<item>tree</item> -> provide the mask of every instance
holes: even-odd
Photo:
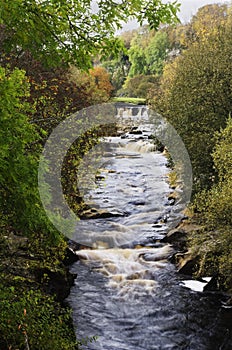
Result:
[[[80,71],[77,67],[73,66],[70,68],[69,79],[70,81],[75,84],[78,89],[82,91],[83,89],[86,93],[86,102],[88,105],[99,104],[97,103],[107,102],[109,99],[113,90],[113,87],[110,81],[110,76],[104,67],[97,66],[87,72]]]
[[[24,72],[16,68],[13,72],[0,67],[0,112],[1,116],[0,123],[0,167],[1,173],[0,180],[1,184],[0,197],[0,203],[1,219],[8,221],[8,225],[19,231],[23,231],[25,235],[30,235],[37,230],[46,233],[53,239],[57,233],[50,224],[41,206],[37,186],[37,170],[40,148],[39,143],[40,137],[34,125],[30,123],[27,115],[31,109],[30,105],[25,100],[29,95],[29,86]]]
[[[96,87],[96,92],[97,94],[97,90],[102,97],[101,96],[101,100],[106,103],[109,99],[113,90],[113,87],[111,83],[109,78],[110,78],[109,74],[104,67],[98,66],[97,66],[92,69],[90,69],[90,75],[93,79],[94,83]]]
[[[149,44],[151,39],[154,35],[154,31],[150,31],[148,27],[144,26],[138,29],[136,34],[131,41],[130,48],[128,51],[129,60],[131,65],[130,68],[129,73],[129,77],[132,77],[143,74],[146,74],[147,69],[147,65],[145,52],[147,47]]]
[[[201,40],[209,35],[215,30],[215,35],[217,35],[217,29],[218,25],[224,25],[227,18],[227,10],[228,8],[226,4],[210,4],[204,6],[199,9],[197,13],[192,19],[190,23],[187,27],[186,36],[189,43],[196,41]]]
[[[0,0],[0,9],[1,7],[0,19],[1,29],[4,33],[4,49],[8,52],[14,50],[19,55],[26,50],[30,50],[34,57],[38,58],[47,64],[54,66],[66,62],[72,62],[80,68],[90,68],[92,57],[98,53],[103,56],[107,56],[113,52],[118,52],[121,46],[121,42],[114,37],[115,30],[122,28],[122,22],[132,18],[137,19],[140,24],[147,20],[151,28],[157,28],[161,22],[169,23],[177,19],[177,12],[179,7],[176,2],[165,4],[160,0],[146,1],[136,0],[115,2],[111,0],[99,1],[95,9],[92,8],[92,1],[88,0],[74,1],[52,0],[48,1],[26,0]]]
[[[145,52],[146,60],[146,72],[147,74],[160,75],[162,74],[163,67],[165,63],[165,61],[168,55],[168,51],[170,46],[169,43],[167,33],[163,31],[158,31],[155,35],[151,40]]]
[[[142,47],[137,45],[133,45],[129,51],[129,54],[131,65],[129,73],[129,77],[133,77],[137,75],[144,74],[145,74],[146,70],[146,59],[144,51]]]
[[[120,34],[120,40],[121,38],[127,50],[130,48],[132,39],[137,35],[137,31],[136,29],[132,29],[134,30],[124,31]]]
[[[131,78],[128,77],[124,85],[122,90],[118,91],[125,96],[131,97],[146,98],[150,90],[154,90],[159,84],[159,78],[155,76],[151,75],[138,75]]]
[[[215,174],[213,167],[213,162],[211,154],[214,146],[214,132],[225,126],[226,120],[231,110],[232,92],[232,69],[230,55],[232,49],[231,34],[232,34],[231,27],[224,24],[224,19],[220,26],[213,27],[211,33],[200,40],[192,44],[172,65],[173,69],[169,69],[170,76],[165,73],[161,88],[162,92],[158,96],[154,97],[154,107],[170,121],[177,130],[185,143],[190,155],[193,167],[195,188],[205,186],[210,187]]]
[[[110,80],[114,88],[114,92],[122,88],[122,86],[129,72],[130,66],[128,51],[124,44],[125,38],[121,36],[119,40],[123,41],[122,42],[122,51],[115,57],[112,55],[105,61],[101,65],[106,68],[110,75]]]
[[[232,140],[232,119],[229,117],[226,127],[216,134],[216,145],[213,154],[214,165],[218,173],[218,180],[211,190],[201,192],[196,198],[194,205],[194,209],[198,214],[198,219],[201,225],[204,225],[204,229],[196,236],[192,238],[192,246],[198,249],[198,253],[201,259],[200,269],[201,275],[218,273],[219,277],[219,282],[231,292],[232,290],[232,278],[231,274],[232,262],[232,252],[230,248],[232,243],[231,231],[232,229],[232,219],[231,215],[232,209],[232,154],[231,150]]]

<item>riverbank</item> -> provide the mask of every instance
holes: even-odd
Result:
[[[202,267],[201,257],[198,253],[198,247],[193,247],[190,243],[194,236],[200,234],[204,227],[200,224],[198,219],[188,211],[188,216],[186,215],[175,228],[169,231],[166,236],[162,241],[168,243],[172,245],[176,251],[171,258],[171,262],[175,265],[179,274],[184,275],[188,278],[199,280],[205,277]],[[222,286],[221,281],[222,277],[215,273],[212,277],[209,283],[208,282],[204,288],[204,292],[215,292],[221,294],[223,302],[226,307],[232,307],[232,297],[231,293]]]
[[[0,292],[1,302],[0,325],[1,332],[0,339],[0,349],[21,349],[34,350],[43,348],[47,350],[61,349],[78,349],[81,343],[77,341],[74,333],[70,309],[65,302],[76,276],[69,272],[68,265],[74,261],[75,257],[70,253],[70,249],[66,246],[64,258],[58,262],[57,255],[53,248],[53,252],[47,246],[47,253],[42,253],[32,249],[32,243],[29,238],[11,232],[0,240],[0,276],[1,288]],[[50,258],[55,260],[50,263],[47,254],[53,253],[54,257]],[[63,249],[59,245],[57,249]]]
[[[201,236],[208,229],[205,224],[200,213],[195,213],[191,205],[182,212],[183,217],[174,228],[170,230],[162,241],[162,242],[171,244],[174,248],[176,252],[172,256],[171,261],[176,267],[178,273],[194,280],[200,280],[206,276],[213,276],[203,289],[207,292],[209,291],[223,294],[223,298],[227,307],[232,307],[232,297],[231,288],[226,288],[224,276],[219,273],[210,266],[206,269],[211,271],[207,272],[205,268],[205,258],[208,253],[206,248],[205,256],[202,257],[202,252],[200,255],[200,250],[202,249],[197,242],[197,238]],[[180,198],[182,183],[177,177],[177,173],[174,166],[168,177],[168,182],[172,191],[170,192],[169,199],[173,199],[173,204],[177,203]]]

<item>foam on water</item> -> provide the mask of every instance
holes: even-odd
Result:
[[[108,286],[111,287],[118,288],[120,295],[133,295],[136,293],[143,293],[150,292],[157,286],[157,282],[154,279],[153,274],[156,269],[163,268],[167,261],[167,259],[170,255],[173,249],[168,245],[161,248],[120,249],[109,249],[85,250],[77,251],[76,253],[81,260],[88,264],[92,262],[96,265],[95,270],[105,275],[109,279]],[[147,260],[143,258],[149,253],[151,259]]]

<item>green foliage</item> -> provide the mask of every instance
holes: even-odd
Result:
[[[122,43],[123,50],[118,54],[116,58],[111,57],[107,60],[103,62],[103,65],[109,73],[110,75],[110,80],[116,91],[122,88],[122,86],[129,72],[130,66],[130,64],[128,54],[123,42],[123,40]]]
[[[170,45],[169,42],[167,33],[163,31],[158,31],[154,37],[150,41],[149,45],[145,51],[146,59],[146,74],[155,75],[156,75],[160,76],[162,73],[164,64],[167,57]]]
[[[231,117],[229,117],[226,128],[217,133],[216,134],[216,146],[213,153],[213,157],[214,163],[218,173],[219,178],[221,182],[226,181],[226,179],[231,178],[232,176],[232,147],[231,149],[232,141],[232,121]]]
[[[23,51],[30,50],[34,57],[38,58],[47,64],[55,66],[63,62],[72,62],[77,66],[85,69],[91,66],[92,57],[98,53],[105,58],[111,53],[119,52],[121,48],[121,42],[114,35],[116,29],[121,29],[123,21],[128,21],[128,19],[137,19],[140,24],[147,20],[151,28],[158,28],[160,23],[169,23],[177,20],[177,14],[178,6],[176,2],[165,4],[160,0],[146,1],[135,0],[118,2],[117,5],[113,0],[99,1],[93,12],[92,7],[92,2],[87,0],[67,2],[62,0],[42,1],[0,0],[0,6],[1,10],[0,15],[0,24],[4,33],[4,47],[6,51],[16,50],[19,54]]]
[[[154,90],[159,84],[159,78],[155,76],[149,75],[139,75],[132,78],[128,77],[123,87],[123,89],[119,90],[117,94],[120,95],[132,97],[142,98],[146,98],[149,92],[149,90]]]
[[[26,344],[33,350],[43,350],[78,349],[79,342],[76,341],[74,334],[70,334],[70,329],[69,324],[71,321],[70,311],[64,309],[51,297],[43,295],[40,291],[30,290],[22,294],[15,286],[3,286],[0,293],[1,301],[0,321],[1,339],[0,341],[1,349],[4,345],[8,349],[16,350],[17,349],[24,349]]]
[[[168,35],[165,30],[153,31],[149,31],[147,26],[144,26],[136,31],[131,32],[131,37],[128,33],[128,37],[130,41],[128,51],[123,51],[120,58],[119,56],[116,60],[112,59],[104,63],[104,65],[109,71],[111,75],[111,79],[116,91],[115,96],[127,96],[132,97],[145,98],[148,96],[149,90],[156,90],[159,83],[158,78],[162,72],[163,66],[170,50],[169,40]],[[122,34],[121,40],[125,40]]]
[[[142,44],[143,37],[141,36],[136,36],[132,41],[131,46],[128,52],[129,56],[129,60],[131,64],[130,70],[129,73],[129,77],[133,77],[137,75],[144,74],[146,73],[146,58],[144,48]]]
[[[218,179],[216,183],[209,192],[206,191],[200,194],[198,200],[195,204],[197,211],[201,211],[204,218],[207,222],[208,226],[212,229],[219,226],[223,227],[223,225],[232,227],[232,219],[231,215],[232,209],[232,156],[231,148],[232,142],[232,119],[229,117],[226,128],[222,130],[216,134],[216,145],[213,154],[214,164],[218,175]]]
[[[40,138],[36,129],[30,122],[27,114],[29,114],[29,105],[25,100],[29,95],[29,86],[24,72],[16,69],[12,72],[0,67],[0,102],[1,106],[0,111],[0,147],[0,162],[1,176],[0,174],[1,187],[0,206],[2,214],[8,218],[8,224],[15,228],[14,229],[22,231],[27,235],[31,234],[35,231],[40,231],[47,232],[49,240],[59,241],[59,235],[49,222],[41,206],[37,185],[37,170],[40,148]]]
[[[202,261],[202,270],[206,273],[218,272],[221,277],[222,281],[226,288],[232,290],[232,279],[231,275],[232,261],[232,255],[231,250],[232,238],[231,234],[232,230],[232,219],[231,215],[232,211],[232,154],[231,150],[232,140],[232,119],[229,117],[226,128],[217,133],[216,147],[213,153],[214,164],[218,173],[218,182],[214,185],[210,191],[202,191],[196,198],[194,204],[194,209],[198,214],[198,218],[205,228],[198,236],[194,237],[192,244],[199,247],[199,251]]]
[[[194,174],[194,202],[192,206],[195,221],[201,226],[201,230],[193,231],[189,241],[189,248],[200,256],[199,266],[197,276],[217,275],[220,287],[232,292],[232,252],[230,248],[232,243],[232,221],[231,217],[232,209],[232,155],[231,151],[232,139],[232,119],[227,117],[231,114],[232,88],[232,70],[230,54],[232,48],[231,44],[232,26],[231,8],[227,9],[224,5],[210,5],[202,8],[188,25],[166,30],[171,48],[181,50],[175,59],[165,65],[159,89],[156,89],[151,102],[155,110],[164,116],[176,129],[186,145],[192,162]]]
[[[130,49],[128,50],[129,58],[131,65],[129,73],[129,77],[132,77],[143,74],[148,75],[154,75],[161,76],[165,62],[168,58],[169,53],[173,48],[175,46],[175,42],[172,43],[173,47],[171,46],[170,41],[170,32],[168,36],[168,28],[161,29],[156,32],[147,32],[146,26],[137,31],[137,35],[135,35],[131,42]]]
[[[187,47],[192,43],[196,41],[202,40],[202,39],[207,37],[212,30],[214,31],[216,35],[218,25],[222,24],[226,20],[227,14],[227,4],[210,4],[202,7],[198,10],[197,14],[193,17],[191,21],[187,26],[185,33],[185,43]]]
[[[72,145],[68,151],[65,157],[63,162],[61,183],[62,181],[63,192],[68,203],[70,208],[78,215],[85,206],[83,199],[80,194],[79,191],[77,179],[79,175],[79,167],[81,159],[98,143],[99,139],[99,128],[94,128],[91,130],[89,130],[78,138]]]
[[[114,97],[113,99],[112,97],[112,102],[120,102],[129,103],[133,104],[140,105],[146,104],[146,100],[143,98],[139,98],[123,97]]]
[[[178,132],[182,138],[189,152],[193,167],[195,190],[204,186],[211,186],[214,176],[213,161],[211,155],[215,143],[214,138],[214,132],[225,126],[227,117],[231,110],[232,92],[232,69],[230,56],[231,48],[231,26],[227,28],[223,21],[220,27],[213,27],[211,32],[208,33],[207,37],[203,37],[193,44],[179,57],[172,64],[172,69],[165,69],[161,84],[161,92],[154,97],[154,108],[168,119]]]
[[[22,227],[33,214],[29,204],[32,203],[35,196],[34,192],[37,161],[36,157],[31,154],[30,148],[32,149],[34,143],[38,142],[34,128],[30,123],[26,115],[29,111],[29,105],[22,100],[29,96],[29,88],[23,72],[17,69],[12,73],[0,67],[0,100],[1,108],[0,112],[1,116],[0,123],[0,136],[1,142],[0,161],[1,173],[0,177],[1,185],[1,196],[0,207],[4,214],[10,214],[16,226]]]

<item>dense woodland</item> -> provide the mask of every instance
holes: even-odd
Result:
[[[190,237],[189,246],[200,258],[196,274],[216,274],[221,288],[232,291],[231,217],[232,207],[232,121],[230,116],[232,96],[231,76],[232,72],[232,17],[231,8],[217,5],[208,5],[199,10],[190,23],[183,25],[176,20],[177,5],[165,5],[160,1],[128,1],[116,6],[110,1],[101,2],[99,12],[92,15],[90,1],[15,1],[0,0],[0,27],[0,175],[0,258],[1,305],[0,314],[0,349],[31,349],[35,350],[78,349],[83,341],[77,341],[71,329],[70,311],[62,307],[55,296],[49,291],[49,280],[52,273],[65,274],[63,263],[68,242],[50,223],[41,205],[37,185],[37,168],[43,145],[54,127],[62,120],[74,112],[90,105],[109,101],[112,96],[145,97],[150,106],[169,120],[182,138],[189,152],[194,172],[194,190],[191,209],[193,217],[202,227],[197,236]],[[96,132],[91,132],[73,145],[65,160],[63,168],[63,189],[69,203],[77,213],[81,210],[82,203],[75,185],[75,169],[78,161],[96,140]],[[141,25],[146,19],[149,24],[115,37],[114,33],[129,16],[137,19]]]

